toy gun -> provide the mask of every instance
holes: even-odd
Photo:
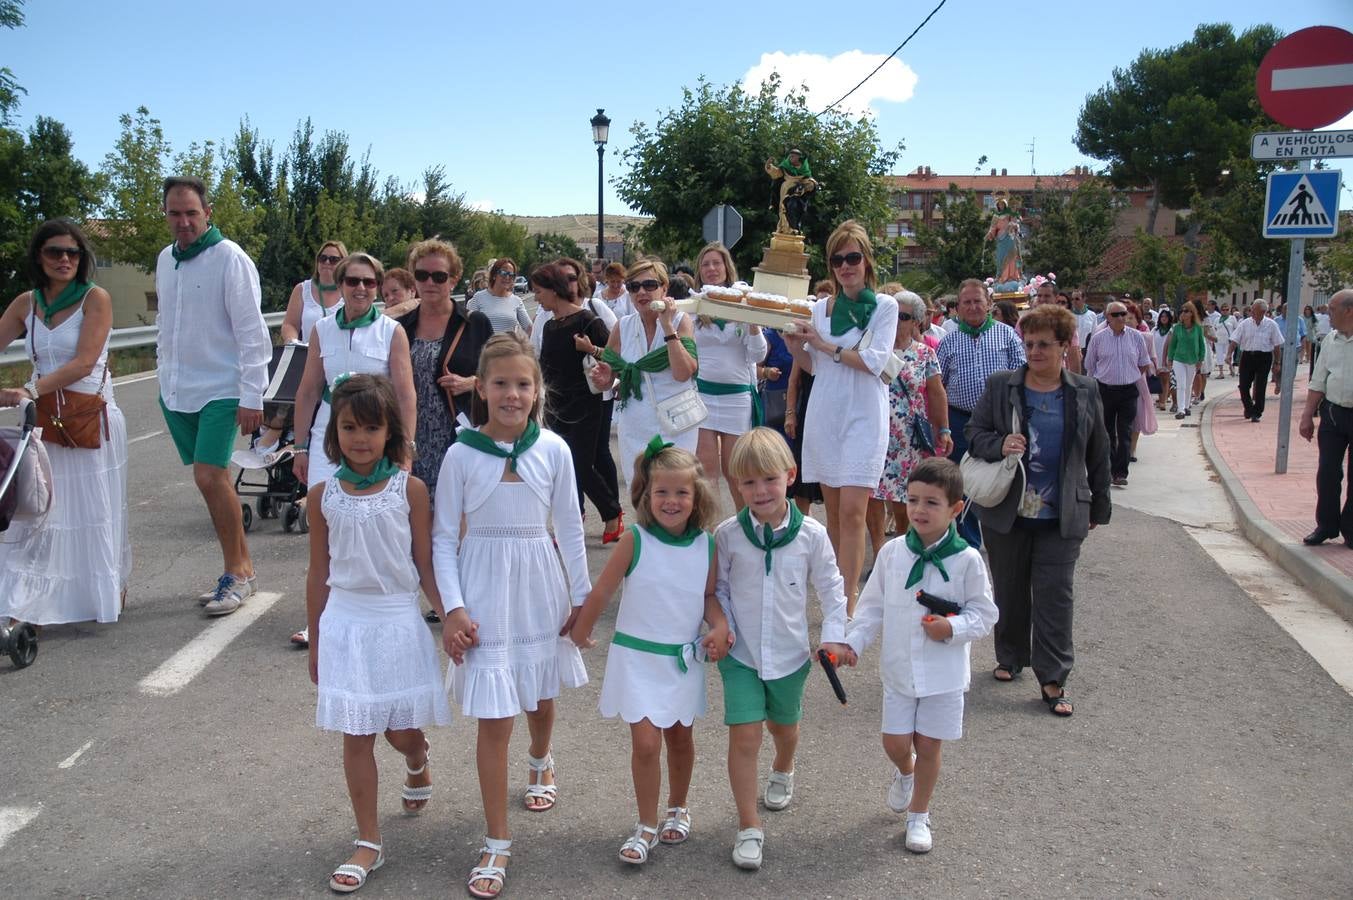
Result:
[[[915,599],[932,614],[940,616],[954,616],[962,612],[962,606],[955,602],[938,597],[923,590],[917,590]]]
[[[836,671],[836,656],[823,649],[818,650],[818,659],[828,679],[837,698],[843,706],[847,704],[847,699],[845,691]]]

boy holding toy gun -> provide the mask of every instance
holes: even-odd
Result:
[[[990,633],[999,616],[982,556],[957,535],[953,520],[963,509],[963,483],[958,465],[940,457],[923,459],[909,475],[906,502],[911,525],[904,538],[883,545],[845,638],[858,655],[883,631],[881,670],[883,688],[882,743],[896,770],[886,798],[894,813],[907,813],[905,846],[913,852],[926,853],[933,847],[927,808],[939,774],[942,742],[961,737],[965,693],[970,683],[969,643]]]

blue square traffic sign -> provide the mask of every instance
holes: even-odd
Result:
[[[1263,236],[1269,238],[1331,238],[1338,233],[1338,204],[1341,186],[1341,172],[1337,170],[1319,171],[1275,172],[1268,175]]]

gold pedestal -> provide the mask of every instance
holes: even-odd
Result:
[[[807,267],[808,257],[804,250],[803,236],[799,235],[777,232],[771,236],[770,246],[765,250],[761,264],[754,269],[753,287],[758,291],[782,295],[794,299],[800,299],[811,296],[811,281]]]

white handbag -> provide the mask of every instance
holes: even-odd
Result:
[[[644,373],[644,379],[656,412],[660,433],[666,437],[671,437],[685,432],[701,424],[708,416],[708,409],[698,393],[692,388],[687,388],[660,401],[656,399],[656,393],[649,373]]]
[[[1013,487],[1017,473],[1020,481],[1019,490],[1023,490],[1025,478],[1022,456],[1016,455],[1003,456],[1000,460],[994,462],[975,457],[969,452],[964,454],[960,464],[964,485],[964,493],[973,504],[988,508],[999,506],[1006,499]],[[1012,408],[1011,434],[1021,434],[1019,412],[1017,408]]]
[[[582,358],[582,368],[587,385],[590,392],[595,395],[601,394],[605,389],[597,387],[592,380],[591,375],[593,371],[599,363],[592,355],[584,355]]]

